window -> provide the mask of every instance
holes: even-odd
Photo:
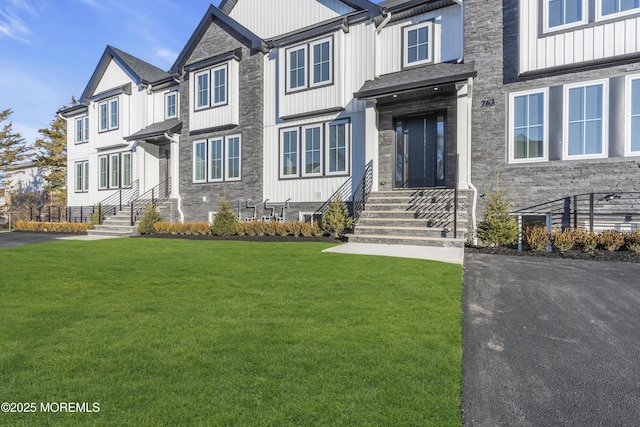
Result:
[[[548,158],[547,151],[548,144],[547,133],[547,107],[546,102],[548,89],[510,94],[509,109],[510,113],[509,120],[509,162],[521,162],[545,160]]]
[[[331,60],[332,55],[331,51],[332,45],[332,39],[320,41],[311,44],[311,53],[312,77],[311,86],[316,86],[331,81],[332,77]]]
[[[196,110],[208,108],[227,104],[227,99],[228,77],[227,79],[228,69],[227,64],[215,68],[200,72],[196,74],[196,83],[195,106]]]
[[[99,164],[99,189],[107,189],[108,185],[108,156],[102,156],[98,158]]]
[[[209,181],[223,181],[223,176],[222,172],[223,170],[223,139],[213,139],[209,141]]]
[[[608,18],[612,15],[624,15],[626,14],[640,11],[640,0],[599,0],[599,5],[597,5],[598,18],[604,17]]]
[[[75,179],[75,192],[89,192],[89,174],[88,176],[89,168],[89,162],[87,161],[75,162],[75,170],[76,174]]]
[[[123,188],[131,186],[132,180],[132,170],[131,153],[127,152],[122,154],[122,184]]]
[[[226,137],[227,145],[226,155],[227,159],[226,178],[228,180],[240,180],[240,168],[241,164],[240,151],[240,136],[235,136],[233,137]]]
[[[119,127],[119,102],[117,98],[111,100],[103,102],[99,104],[99,128],[100,132],[108,131],[116,129]]]
[[[298,129],[292,130],[283,130],[281,133],[281,141],[282,163],[281,176],[283,177],[298,176]]]
[[[605,157],[607,153],[606,123],[607,117],[605,113],[608,107],[607,83],[603,81],[584,85],[570,85],[565,87],[565,103],[564,152],[565,158],[590,158]]]
[[[76,126],[76,144],[88,142],[89,138],[89,116],[78,118],[75,120]]]
[[[170,92],[165,95],[165,119],[176,118],[178,114],[177,109],[177,92]]]
[[[423,64],[432,62],[432,26],[431,22],[426,22],[404,28],[404,67]]]
[[[288,89],[291,90],[298,89],[306,87],[306,46],[289,52],[289,62],[288,66],[289,72],[289,82]]]
[[[304,45],[291,48],[286,51],[286,87],[287,91],[294,91],[327,85],[333,83],[333,38],[331,37],[314,41]]]
[[[320,175],[322,172],[322,157],[321,126],[315,126],[303,128],[303,168],[304,166],[303,175],[305,176]]]
[[[627,146],[627,155],[640,155],[640,76],[627,77],[627,119],[628,123],[627,128],[627,137],[628,141]]]
[[[280,178],[314,177],[334,175],[344,175],[348,173],[349,157],[350,152],[349,145],[349,126],[347,121],[336,121],[329,123],[317,124],[301,127],[282,129],[280,133]]]
[[[131,152],[126,152],[100,156],[98,159],[99,168],[98,187],[101,190],[123,188],[131,185],[132,175],[132,161]]]
[[[214,138],[208,140],[194,141],[193,146],[193,182],[196,183],[234,181],[241,179],[241,139],[240,135]]]
[[[328,167],[327,174],[341,174],[347,172],[348,155],[346,133],[347,124],[344,123],[329,124],[329,132],[327,149]]]
[[[226,103],[226,67],[222,67],[217,69],[213,70],[213,79],[214,83],[213,87],[214,91],[214,96],[213,103],[214,105]]]
[[[587,9],[586,0],[544,0],[545,31],[554,31],[581,24],[586,23],[587,17]]]

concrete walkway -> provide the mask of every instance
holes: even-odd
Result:
[[[371,244],[365,243],[347,243],[324,250],[323,252],[327,252],[349,254],[387,256],[395,257],[421,259],[439,261],[458,264],[463,264],[464,258],[464,248],[440,247],[433,247],[405,245]]]
[[[89,236],[81,234],[67,233],[47,233],[33,232],[11,231],[7,231],[5,232],[0,232],[0,248],[6,248],[38,243],[49,242],[57,240],[97,240],[113,237]]]
[[[640,264],[474,254],[466,254],[463,299],[463,362],[464,370],[463,393],[463,419],[466,426],[640,426]]]

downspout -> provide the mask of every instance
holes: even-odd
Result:
[[[180,223],[184,223],[184,213],[182,209],[182,200],[181,196],[179,192],[179,180],[177,186],[178,190],[175,194],[177,201],[177,208],[179,215],[179,219]],[[178,139],[174,138],[174,136],[169,134],[165,131],[164,136],[174,144],[176,145],[176,153],[175,153],[178,157],[176,160],[177,162],[179,159],[178,146]],[[172,157],[173,160],[173,154]]]
[[[473,193],[472,208],[471,210],[472,220],[471,236],[473,245],[477,245],[477,236],[476,232],[477,228],[477,213],[476,215],[477,207],[478,191],[471,181],[472,133],[472,128],[473,84],[473,78],[468,78],[468,83],[467,124],[468,133],[467,136],[467,181],[469,186]]]
[[[373,55],[374,55],[373,59],[374,63],[374,80],[380,77],[378,68],[377,64],[378,48],[378,38],[382,30],[389,22],[392,16],[392,12],[387,12],[382,16],[385,16],[384,20],[381,23],[376,29],[374,35],[374,50]]]

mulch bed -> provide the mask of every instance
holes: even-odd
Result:
[[[549,252],[528,250],[518,251],[517,247],[511,246],[479,247],[467,245],[465,248],[465,253],[479,253],[497,255],[522,256],[544,257],[551,258],[574,259],[596,261],[606,261],[623,262],[640,263],[640,254],[625,250],[611,252],[604,250],[597,250],[592,253],[587,253],[578,248],[565,252],[553,251]]]
[[[340,243],[347,240],[341,240],[331,236],[315,237],[276,236],[225,236],[203,235],[175,234],[154,234],[152,235],[146,235],[136,236],[139,238],[154,238],[175,239],[198,240],[221,240],[244,241],[271,242],[313,242],[336,243]]]

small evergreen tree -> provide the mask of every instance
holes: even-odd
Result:
[[[483,211],[485,218],[478,226],[477,235],[484,243],[492,245],[512,244],[516,242],[518,237],[518,224],[514,217],[509,215],[511,204],[508,198],[508,192],[499,189],[496,182],[496,191],[493,193],[487,193],[488,202]]]
[[[44,178],[47,184],[45,188],[47,192],[55,193],[61,200],[63,204],[66,204],[67,159],[66,156],[67,128],[66,119],[56,116],[49,128],[38,129],[41,137],[35,140],[36,156],[36,164],[47,171]]]
[[[154,225],[158,222],[162,221],[160,214],[156,210],[154,205],[150,205],[145,211],[142,216],[139,222],[138,227],[138,232],[141,234],[153,234],[155,231]]]
[[[237,225],[238,219],[231,209],[229,202],[224,197],[220,203],[220,207],[215,217],[212,227],[212,234],[220,236],[228,236],[237,234]]]
[[[352,226],[352,221],[349,216],[349,212],[347,206],[339,196],[330,202],[323,216],[323,229],[338,239],[340,237],[346,233],[344,232]]]
[[[29,153],[29,149],[26,144],[20,133],[14,132],[12,122],[0,125],[0,197],[10,193],[12,189],[7,187],[5,180],[6,174],[11,167],[27,159]],[[12,113],[11,109],[0,111],[0,124],[6,121]]]

